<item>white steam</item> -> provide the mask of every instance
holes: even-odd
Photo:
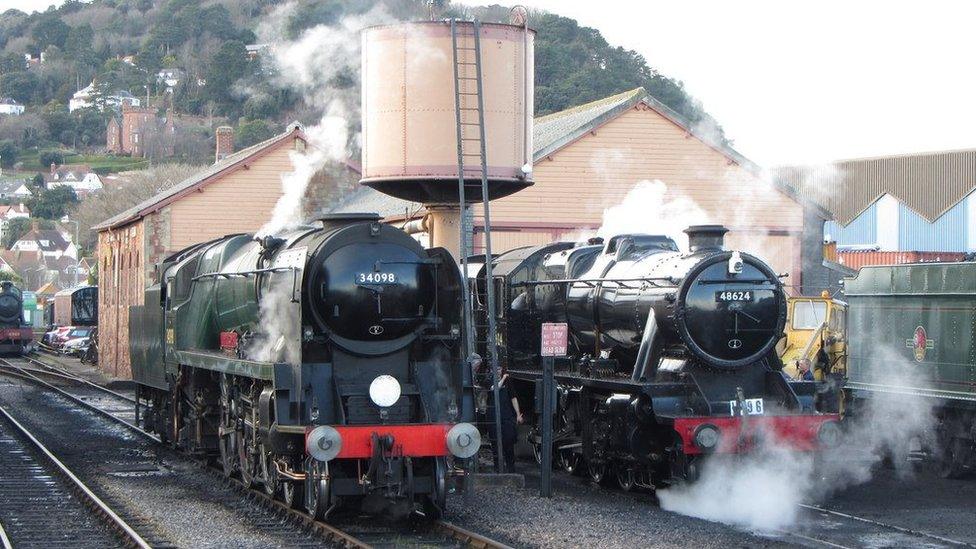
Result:
[[[935,441],[930,437],[936,427],[935,404],[931,400],[905,393],[876,393],[848,425],[840,445],[834,451],[825,451],[816,462],[812,454],[791,452],[767,433],[765,448],[744,455],[724,457],[705,461],[699,482],[659,491],[658,495],[662,508],[683,514],[766,532],[787,530],[796,525],[801,511],[799,504],[820,500],[841,489],[868,481],[879,462],[888,457],[901,475],[912,474],[907,458],[909,449],[915,444],[931,448]],[[890,352],[873,364],[883,365],[875,372],[868,372],[869,378],[893,387],[925,387],[925,377],[918,364]]]
[[[604,210],[602,226],[597,230],[597,235],[606,238],[625,233],[641,233],[663,235],[673,238],[682,249],[687,249],[687,237],[682,231],[690,225],[707,223],[710,217],[692,199],[682,196],[668,196],[668,186],[660,180],[649,181],[645,180],[640,182],[629,192],[621,203]]]
[[[294,170],[281,176],[282,195],[277,202],[268,221],[257,231],[256,236],[276,235],[299,226],[304,222],[304,201],[309,183],[314,175],[331,163],[344,162],[360,140],[356,132],[359,119],[360,30],[366,26],[391,22],[390,17],[378,7],[362,15],[348,16],[332,25],[320,25],[307,29],[295,40],[286,40],[287,23],[299,3],[291,2],[276,9],[257,27],[261,42],[272,44],[269,54],[262,59],[269,74],[275,75],[275,84],[281,88],[293,90],[317,113],[318,121],[303,129],[308,141],[303,151],[292,151],[290,155]],[[259,325],[262,329],[249,348],[249,355],[256,360],[295,363],[301,362],[297,305],[292,302],[292,276],[286,273],[271,275],[270,289],[262,296],[259,312]]]
[[[291,2],[276,9],[257,29],[262,42],[274,44],[269,54],[262,61],[271,64],[268,71],[276,76],[276,83],[279,87],[295,91],[311,107],[320,114],[316,123],[303,129],[309,142],[304,152],[292,151],[291,158],[295,170],[282,176],[283,195],[276,204],[270,220],[256,233],[260,236],[274,234],[296,227],[302,223],[305,191],[312,177],[328,164],[345,161],[359,140],[356,130],[360,116],[359,103],[359,81],[361,58],[360,29],[369,26],[393,21],[380,6],[364,14],[347,16],[332,25],[320,25],[307,29],[295,40],[285,40],[287,23],[298,4]]]

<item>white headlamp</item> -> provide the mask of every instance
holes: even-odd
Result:
[[[392,376],[384,374],[375,378],[371,383],[369,389],[369,395],[374,404],[384,408],[392,406],[399,400],[401,393],[401,387],[398,381]]]

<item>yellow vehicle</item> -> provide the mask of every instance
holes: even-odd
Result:
[[[786,337],[781,343],[778,349],[780,358],[784,364],[784,372],[793,379],[799,379],[799,361],[805,358],[810,360],[815,381],[821,381],[842,379],[846,374],[847,346],[846,329],[847,303],[831,298],[829,292],[824,291],[819,297],[802,296],[789,298],[787,303],[788,311]]]

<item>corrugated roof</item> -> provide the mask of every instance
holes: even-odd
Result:
[[[534,119],[533,128],[533,145],[536,159],[543,157],[573,141],[580,135],[601,122],[613,117],[621,111],[634,106],[646,94],[642,87],[625,92]]]
[[[813,200],[829,212],[838,223],[846,226],[884,194],[889,194],[928,221],[933,222],[976,189],[976,149],[922,153],[844,160],[821,166],[789,166],[777,168],[774,173],[777,180]]]
[[[204,169],[183,181],[128,209],[96,225],[92,229],[98,231],[130,223],[164,206],[171,199],[183,192],[204,184],[209,180],[223,172],[236,166],[248,158],[290,137],[302,135],[302,129],[300,124],[293,122],[286,131],[267,140],[241,150]]]

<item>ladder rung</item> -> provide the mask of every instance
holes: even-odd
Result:
[[[462,140],[465,141],[481,141],[480,137],[472,138],[462,137]]]
[[[461,125],[480,126],[480,123],[476,122],[461,122]]]
[[[479,63],[475,62],[462,62],[460,61],[455,64],[462,65],[476,65]]]
[[[477,49],[473,47],[458,47],[455,49],[460,50],[470,51],[474,51]]]
[[[459,77],[456,79],[461,80],[477,80],[477,77]]]

